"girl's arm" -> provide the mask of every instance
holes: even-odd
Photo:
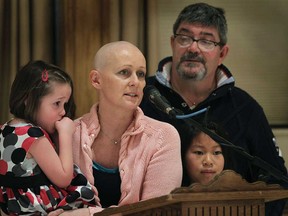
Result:
[[[28,151],[32,156],[35,160],[41,169],[45,174],[49,180],[59,187],[64,188],[68,186],[71,182],[73,175],[73,169],[72,146],[72,137],[75,130],[75,126],[73,121],[65,116],[63,119],[55,123],[56,130],[58,131],[59,137],[59,156],[53,147],[50,142],[46,137],[42,137],[35,141]]]

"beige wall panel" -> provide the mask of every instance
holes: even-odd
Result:
[[[92,104],[96,102],[98,98],[96,90],[91,86],[89,78],[89,73],[92,68],[92,63],[94,55],[101,45],[103,34],[105,37],[105,23],[108,21],[102,18],[108,19],[108,16],[104,16],[104,10],[107,5],[101,1],[93,0],[78,1],[76,0],[65,0],[63,6],[64,15],[63,20],[64,20],[63,25],[63,51],[62,62],[64,62],[63,66],[71,75],[74,81],[75,93],[75,101],[77,106],[76,117],[78,117],[87,112],[88,112]]]

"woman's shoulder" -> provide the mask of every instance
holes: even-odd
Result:
[[[146,141],[145,139],[145,144],[146,146],[150,144],[155,147],[155,149],[161,150],[162,149],[176,149],[180,148],[180,137],[178,132],[175,127],[168,123],[157,120],[154,119],[147,116],[144,116],[142,120],[143,120],[142,124],[143,128],[143,133],[147,139]]]
[[[164,131],[162,130],[168,131],[174,133],[174,132],[178,133],[175,127],[168,123],[161,121],[155,119],[148,116],[144,114],[141,108],[138,108],[138,115],[137,119],[140,119],[139,124],[140,122],[140,125],[144,126],[144,129],[149,129],[157,131]]]
[[[144,124],[142,123],[144,125],[144,129],[146,132],[149,131],[152,133],[159,133],[164,136],[167,137],[172,137],[179,136],[178,132],[176,128],[170,124],[162,121],[157,120],[147,116],[144,116],[143,118]]]
[[[169,129],[169,128],[171,129],[175,129],[173,128],[175,127],[170,124],[169,123],[158,120],[145,115],[144,114],[144,118],[147,123],[157,127],[163,127]]]

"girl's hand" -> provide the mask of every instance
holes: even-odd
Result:
[[[74,122],[70,118],[66,117],[64,117],[59,121],[55,122],[55,127],[58,132],[59,136],[61,134],[66,134],[73,135],[76,129]]]

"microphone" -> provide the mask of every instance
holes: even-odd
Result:
[[[150,101],[150,102],[154,104],[156,108],[165,113],[171,117],[174,117],[178,114],[177,113],[174,109],[164,97],[162,96],[157,88],[151,85],[149,85],[144,88],[144,94],[147,95]]]

